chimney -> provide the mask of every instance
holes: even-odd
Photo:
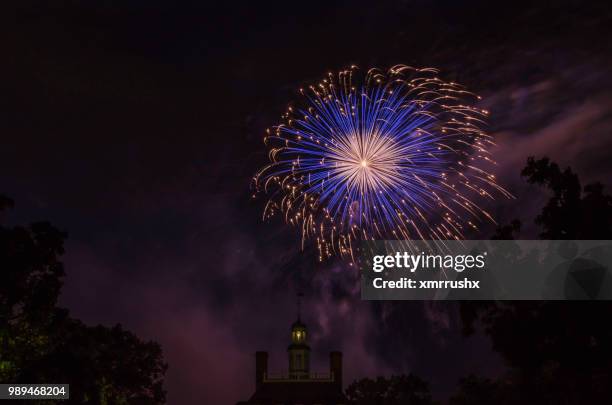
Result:
[[[330,352],[330,372],[333,374],[334,382],[339,388],[341,391],[343,386],[342,383],[342,353],[338,351]]]
[[[268,369],[268,352],[258,351],[256,354],[256,366],[255,375],[256,389],[260,387],[263,382],[265,376],[266,376]]]

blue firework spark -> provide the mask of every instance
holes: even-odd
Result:
[[[281,213],[287,222],[300,228],[303,243],[311,238],[315,239],[322,259],[335,254],[352,254],[356,241],[366,239],[462,239],[467,226],[475,229],[483,217],[493,221],[490,214],[480,207],[475,198],[493,198],[492,189],[509,196],[495,181],[495,176],[482,168],[494,164],[487,149],[493,144],[492,138],[481,129],[488,112],[469,104],[478,98],[455,83],[445,82],[438,78],[436,69],[418,69],[399,64],[385,72],[373,68],[360,78],[355,66],[335,74],[331,73],[319,83],[300,90],[301,100],[294,106],[289,106],[280,124],[268,130],[265,141],[269,149],[270,163],[257,173],[254,179],[256,190],[270,195],[264,211],[264,219]]]

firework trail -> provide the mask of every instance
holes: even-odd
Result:
[[[264,219],[281,214],[285,221],[299,228],[302,235],[302,244],[311,239],[316,241],[321,259],[337,254],[352,256],[360,240],[389,239],[418,239],[437,240],[462,239],[467,227],[476,229],[483,219],[495,222],[490,214],[479,206],[479,199],[493,198],[493,194],[511,195],[495,183],[495,176],[484,169],[495,164],[487,150],[493,145],[492,139],[482,129],[487,112],[469,104],[480,98],[456,83],[445,82],[438,78],[436,69],[418,69],[399,64],[385,72],[374,68],[360,75],[356,65],[336,74],[331,73],[319,83],[300,90],[301,100],[288,108],[279,125],[269,129],[264,139],[269,151],[270,163],[254,176],[255,193],[264,193],[270,196],[264,210]]]

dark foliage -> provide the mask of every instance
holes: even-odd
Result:
[[[504,386],[502,382],[470,375],[470,376],[463,378],[459,381],[459,388],[457,393],[450,398],[449,405],[488,405],[493,404],[500,405],[508,402],[509,398],[508,396],[509,390]]]
[[[392,376],[390,378],[378,377],[375,379],[366,378],[354,382],[346,389],[346,395],[350,403],[356,405],[430,405],[435,403],[432,399],[428,383],[413,374],[406,375]]]
[[[515,236],[519,233],[521,228],[521,224],[520,220],[516,219],[510,222],[510,224],[497,227],[495,234],[490,238],[493,240],[510,240],[515,239]]]
[[[118,325],[112,328],[102,326],[90,327],[70,317],[67,311],[57,307],[57,301],[62,285],[64,269],[59,257],[64,253],[64,240],[68,236],[45,221],[28,226],[6,227],[0,225],[0,268],[2,279],[0,286],[0,383],[68,383],[71,387],[71,397],[68,403],[90,404],[165,404],[165,392],[163,388],[163,378],[166,368],[159,345],[153,342],[144,342]],[[12,207],[12,200],[0,195],[0,211]]]
[[[460,307],[465,333],[473,333],[478,323],[492,341],[494,350],[501,354],[510,369],[502,381],[491,381],[471,377],[462,381],[458,392],[453,399],[452,404],[482,403],[515,404],[523,403],[563,404],[607,403],[612,395],[612,387],[608,384],[612,379],[612,324],[608,321],[612,315],[612,304],[608,302],[571,302],[557,301],[519,302],[462,302]],[[612,197],[604,193],[602,184],[590,184],[582,190],[577,175],[569,168],[561,171],[557,164],[546,158],[538,160],[530,157],[522,173],[530,183],[545,186],[553,194],[535,221],[544,228],[541,237],[548,239],[612,239]],[[499,239],[511,239],[519,230],[518,226],[498,228]]]
[[[543,230],[541,234],[542,239],[553,239],[557,240],[570,239],[594,239],[599,240],[612,239],[612,196],[604,194],[603,185],[599,183],[589,184],[582,190],[578,177],[569,167],[562,171],[556,163],[552,162],[547,158],[536,160],[531,156],[527,161],[527,165],[521,173],[529,183],[544,186],[552,191],[552,196],[536,219],[536,223],[542,226]]]

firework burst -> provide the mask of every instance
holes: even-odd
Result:
[[[331,73],[319,83],[300,90],[301,101],[289,107],[280,124],[269,129],[264,139],[269,151],[270,162],[254,176],[255,193],[262,192],[269,196],[263,215],[265,219],[281,214],[285,221],[299,228],[302,236],[302,246],[308,240],[316,240],[321,260],[335,254],[352,256],[358,241],[380,239],[419,239],[436,240],[463,239],[467,228],[477,229],[480,221],[494,219],[481,206],[479,200],[490,198],[495,194],[511,196],[495,182],[495,176],[485,169],[495,164],[488,150],[493,144],[491,137],[482,130],[487,112],[472,105],[479,98],[458,84],[441,80],[436,69],[418,69],[399,64],[386,72],[373,68],[363,74],[354,66],[335,74]]]

